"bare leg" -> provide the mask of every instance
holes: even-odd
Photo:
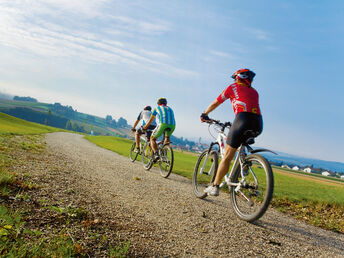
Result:
[[[236,152],[237,148],[233,148],[227,144],[225,148],[225,152],[224,157],[221,161],[218,168],[215,180],[214,181],[214,185],[220,185],[221,182],[223,178],[228,172],[230,165],[231,161],[233,158]]]
[[[170,137],[169,136],[165,136],[164,143],[165,144],[169,144],[170,142]]]
[[[140,144],[140,135],[136,130],[135,136],[136,148],[139,148]]]
[[[157,144],[155,139],[152,135],[150,139],[152,140],[150,140],[151,146],[152,149],[154,153],[157,151]]]

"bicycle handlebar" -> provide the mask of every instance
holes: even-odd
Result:
[[[204,122],[211,124],[215,124],[221,126],[223,129],[227,127],[230,128],[232,126],[231,122],[228,122],[222,123],[218,120],[212,119],[210,119]]]

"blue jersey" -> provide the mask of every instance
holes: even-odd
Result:
[[[152,113],[153,116],[156,116],[156,119],[158,124],[162,124],[175,125],[175,121],[174,114],[173,110],[168,106],[164,105],[160,105],[154,109]]]

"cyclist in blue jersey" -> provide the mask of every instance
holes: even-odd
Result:
[[[136,147],[135,152],[139,152],[140,140],[140,135],[142,135],[144,133],[143,126],[145,126],[149,120],[151,116],[152,112],[150,111],[152,110],[151,106],[145,106],[143,110],[139,114],[136,121],[131,129],[134,133],[136,130],[135,137]],[[156,128],[156,124],[154,120],[147,129],[153,130]],[[142,119],[142,126],[137,130],[135,129],[138,124]],[[149,135],[147,134],[148,139],[150,137],[150,133]]]
[[[149,120],[145,126],[143,128],[144,130],[148,129],[151,124],[156,118],[157,126],[153,132],[151,138],[151,146],[154,152],[154,160],[156,161],[159,157],[158,158],[157,145],[156,140],[162,135],[165,133],[164,144],[166,144],[170,142],[170,137],[174,131],[176,123],[175,122],[174,113],[172,109],[168,106],[167,105],[167,100],[164,98],[160,98],[157,102],[158,106],[154,109]]]

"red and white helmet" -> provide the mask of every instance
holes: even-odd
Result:
[[[244,68],[246,69],[240,69],[235,72],[231,77],[234,79],[240,79],[244,81],[250,85],[254,78],[256,74],[252,71],[248,69]]]

